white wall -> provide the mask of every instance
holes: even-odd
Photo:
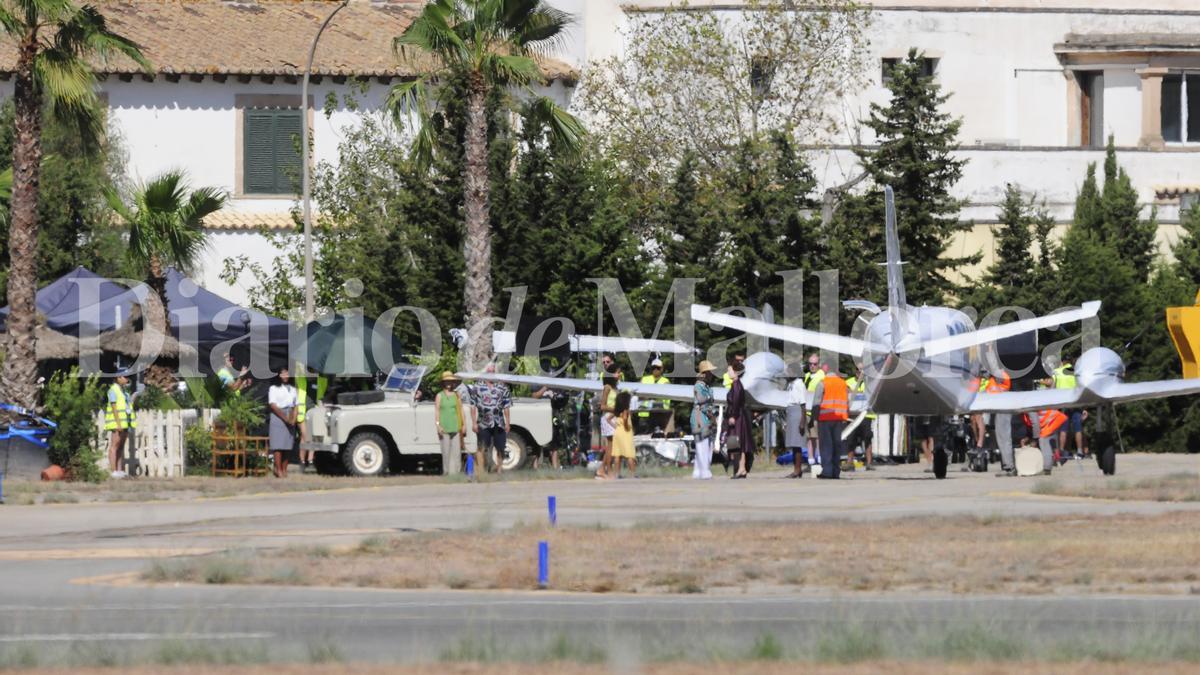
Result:
[[[940,59],[938,80],[951,96],[945,110],[964,120],[960,137],[964,145],[1000,143],[1027,146],[1067,146],[1068,83],[1053,48],[1069,33],[1200,33],[1200,6],[1179,0],[1108,2],[1109,6],[1121,6],[1130,13],[1085,13],[1094,3],[1009,0],[1005,2],[910,0],[903,2],[877,2],[871,27],[866,87],[838,104],[849,119],[865,119],[871,103],[887,103],[879,66],[882,58],[902,56],[914,46]],[[1140,88],[1133,71],[1106,71],[1105,117],[1119,145],[1136,145],[1141,135]],[[606,12],[610,4],[604,0],[586,18],[610,23],[602,29],[588,25],[588,55],[612,53],[621,49],[615,23]],[[628,4],[641,7],[662,7],[666,1],[645,0]],[[1132,12],[1151,6],[1192,13]],[[955,6],[950,11],[914,10],[916,6]],[[854,136],[846,132],[832,141],[848,143]],[[979,6],[983,12],[960,11],[971,6]],[[1053,11],[1052,7],[1069,7],[1073,11]],[[715,2],[724,8],[737,3]],[[1016,7],[1021,11],[1004,11],[1003,7]],[[733,17],[741,12],[725,9]],[[902,5],[898,10],[886,5]]]
[[[171,83],[160,77],[150,83],[137,79],[128,83],[110,77],[101,88],[108,96],[111,126],[119,133],[128,156],[127,172],[131,180],[143,181],[173,167],[186,169],[192,186],[216,186],[234,195],[226,209],[249,213],[287,213],[296,203],[296,199],[237,196],[236,177],[238,156],[235,97],[248,94],[300,95],[300,85],[277,80],[269,84],[257,80],[243,84],[230,77],[224,84],[213,81]],[[327,78],[320,84],[310,84],[310,95],[313,101],[313,161],[336,163],[343,130],[356,123],[360,114],[344,106],[344,95],[351,94],[368,109],[378,109],[390,86],[374,82],[366,93],[360,93],[355,85],[337,85]],[[243,303],[252,280],[247,274],[231,287],[219,278],[226,256],[245,255],[269,270],[277,252],[265,237],[253,231],[211,231],[211,245],[195,272],[198,283],[234,302]],[[338,104],[329,117],[324,114],[325,99],[331,93],[338,95]]]

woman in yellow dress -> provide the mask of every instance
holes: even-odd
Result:
[[[613,415],[614,421],[614,432],[612,440],[612,456],[616,471],[616,477],[620,478],[621,459],[625,458],[629,467],[630,477],[634,477],[636,470],[636,459],[633,436],[633,429],[631,417],[631,394],[626,391],[618,393]]]

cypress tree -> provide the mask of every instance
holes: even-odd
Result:
[[[961,289],[946,277],[947,271],[977,262],[981,256],[945,257],[952,237],[969,230],[971,225],[958,220],[963,202],[951,196],[950,191],[960,178],[966,161],[954,157],[961,120],[953,118],[941,109],[950,96],[943,93],[934,78],[922,75],[922,58],[915,49],[910,51],[907,58],[892,68],[889,86],[891,99],[887,108],[873,103],[866,125],[874,131],[878,148],[857,150],[860,162],[875,185],[858,209],[842,209],[845,215],[860,218],[859,227],[869,221],[881,227],[884,219],[883,186],[891,185],[895,193],[899,236],[911,304],[938,304]]]

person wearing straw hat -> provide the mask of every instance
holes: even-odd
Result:
[[[693,478],[703,480],[712,479],[711,468],[713,445],[717,433],[718,410],[711,387],[716,378],[716,366],[707,360],[703,360],[699,365],[699,376],[694,387],[694,403],[690,419],[691,428],[695,441],[695,459],[693,473]]]
[[[442,457],[443,475],[458,474],[461,470],[462,454],[465,450],[465,421],[461,399],[456,390],[461,381],[450,371],[444,371],[440,378],[442,389],[435,397],[436,424]],[[457,438],[457,449],[454,447]]]

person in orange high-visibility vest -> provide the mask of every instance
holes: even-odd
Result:
[[[996,413],[993,417],[993,431],[1001,458],[1002,471],[996,476],[1015,476],[1014,450],[1012,440],[1012,415],[1007,413]],[[1011,376],[1004,369],[997,369],[989,379],[986,386],[986,393],[999,393],[1011,391],[1012,386]]]
[[[1068,416],[1059,410],[1042,410],[1038,415],[1038,443],[1043,455],[1044,465],[1044,475],[1050,475],[1054,462],[1053,449],[1051,445],[1051,440],[1057,432],[1068,420]]]
[[[824,479],[840,479],[840,466],[842,451],[842,433],[845,425],[849,418],[849,388],[846,381],[835,367],[819,383],[814,394],[814,415],[817,422],[822,471],[817,477]]]

